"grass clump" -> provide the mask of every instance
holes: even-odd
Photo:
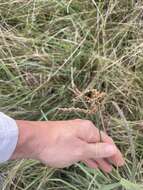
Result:
[[[143,55],[142,44],[143,40],[142,19],[142,2],[131,0],[106,0],[101,1],[89,0],[76,0],[72,1],[62,0],[32,0],[28,1],[12,0],[0,0],[0,110],[18,119],[43,120],[47,119],[52,120],[79,118],[92,120],[99,128],[106,131],[110,134],[122,151],[126,159],[126,165],[120,169],[114,169],[112,173],[108,175],[88,168],[82,164],[78,164],[68,169],[62,170],[52,170],[34,161],[23,161],[10,163],[0,166],[0,182],[3,190],[18,189],[16,190],[49,189],[59,189],[90,190],[94,189],[101,190],[118,190],[123,189],[130,190],[134,189],[138,190],[142,189],[143,177],[143,128],[141,122],[143,115]],[[80,101],[75,101],[75,86],[83,94],[94,89],[98,91],[106,94],[97,112],[92,114],[79,112],[75,110],[66,113],[59,110],[61,108],[69,108],[78,107],[82,109],[91,110],[88,102],[81,96]],[[133,147],[134,149],[134,160],[133,157]],[[134,143],[132,147],[130,143]]]

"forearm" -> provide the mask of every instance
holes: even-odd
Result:
[[[18,128],[19,132],[17,145],[15,150],[11,158],[11,160],[17,159],[30,158],[35,158],[36,150],[38,147],[37,148],[36,137],[37,131],[39,127],[37,126],[35,122],[31,121],[20,120],[16,120],[16,121]]]

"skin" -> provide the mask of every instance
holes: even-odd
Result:
[[[124,160],[122,154],[116,146],[112,139],[108,135],[101,131],[102,142],[100,142],[100,135],[99,131],[90,120],[85,120],[75,119],[77,120],[59,121],[30,121],[18,120],[16,121],[19,128],[19,134],[18,143],[16,149],[11,158],[12,160],[17,159],[33,159],[38,160],[47,165],[51,167],[58,168],[62,168],[67,167],[71,165],[80,161],[85,163],[88,166],[92,168],[99,168],[105,172],[111,172],[112,168],[112,165],[119,166],[124,165]]]

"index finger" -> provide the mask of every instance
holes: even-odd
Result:
[[[117,166],[121,166],[124,165],[125,162],[123,157],[122,154],[118,148],[117,149],[117,153],[116,154],[109,158],[113,163],[113,164]],[[103,141],[104,142],[113,144],[117,147],[114,142],[113,139],[103,132],[101,130],[101,138]]]
[[[116,154],[114,156],[110,157],[111,162],[115,165],[118,166],[122,166],[124,164],[124,160],[122,155],[120,151],[115,144],[112,138],[107,135],[107,134],[102,131],[99,131],[99,129],[95,127],[95,126],[92,122],[87,120],[83,120],[82,123],[80,122],[81,125],[80,126],[78,129],[78,137],[83,140],[89,143],[93,143],[100,142],[114,144],[116,146],[117,150]]]

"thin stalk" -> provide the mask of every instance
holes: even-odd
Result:
[[[120,108],[116,102],[112,101],[112,103],[118,112],[122,120],[124,125],[123,125],[126,130],[126,131],[128,135],[130,145],[131,149],[131,154],[133,162],[132,171],[131,179],[130,179],[133,183],[135,180],[136,166],[137,162],[136,158],[136,154],[134,142],[132,134],[132,130],[131,130],[125,117],[123,112]]]

